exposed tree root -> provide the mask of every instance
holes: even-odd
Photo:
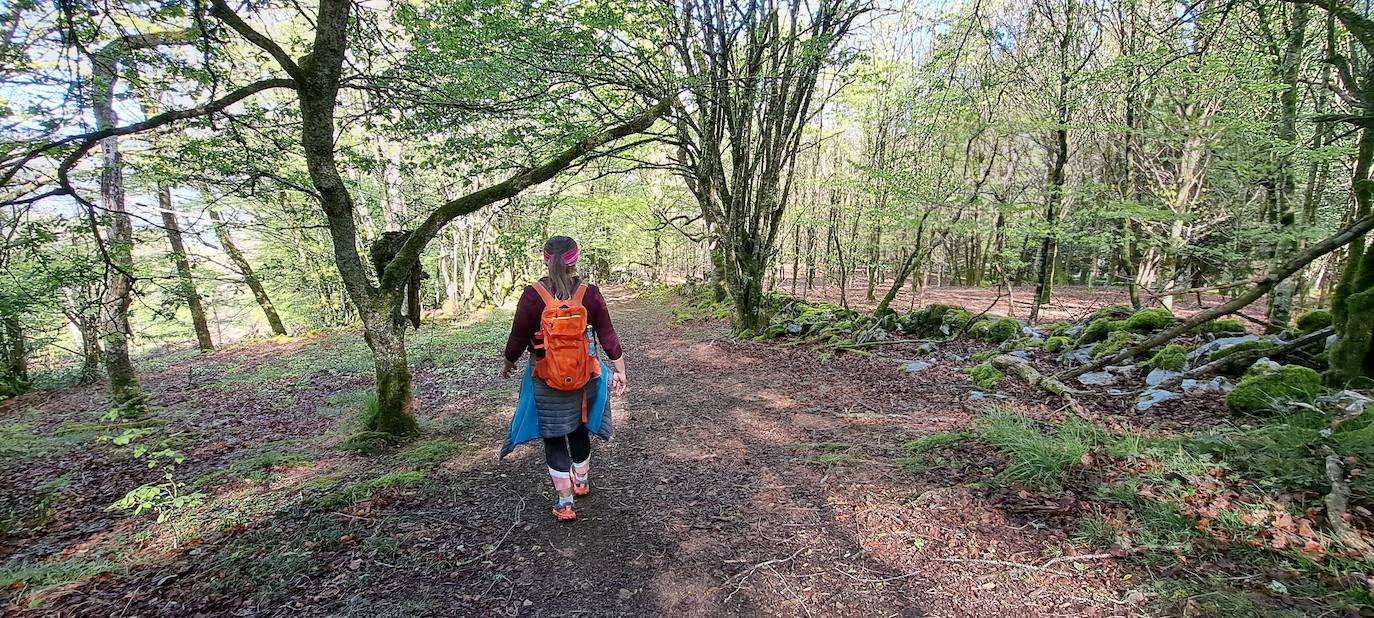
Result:
[[[1328,452],[1325,461],[1325,472],[1332,489],[1324,498],[1327,523],[1335,537],[1345,546],[1366,555],[1370,554],[1372,549],[1345,520],[1350,496],[1350,489],[1345,477],[1342,459],[1333,452]]]

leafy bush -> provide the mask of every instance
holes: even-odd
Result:
[[[1302,315],[1297,321],[1296,326],[1300,333],[1304,334],[1308,334],[1329,326],[1333,325],[1333,316],[1329,311],[1323,310],[1313,310]]]
[[[1065,336],[1052,336],[1045,341],[1044,348],[1046,352],[1056,353],[1061,351],[1068,347],[1071,343],[1071,339]]]
[[[1174,315],[1166,308],[1146,308],[1133,314],[1125,320],[1121,327],[1132,331],[1143,332],[1163,329],[1169,326],[1174,320]]]
[[[984,390],[990,390],[994,388],[1005,378],[1005,374],[995,367],[988,363],[983,363],[963,370],[965,373],[971,376],[976,386]]]
[[[1233,414],[1253,414],[1281,407],[1283,403],[1293,401],[1312,404],[1321,391],[1322,386],[1321,377],[1316,371],[1306,367],[1291,365],[1287,365],[1274,369],[1251,369],[1227,397],[1227,407]]]
[[[1170,344],[1153,355],[1150,360],[1144,364],[1151,369],[1160,369],[1170,371],[1182,371],[1186,364],[1186,359],[1188,351],[1187,347],[1179,344]]]

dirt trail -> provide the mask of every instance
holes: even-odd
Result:
[[[956,460],[920,473],[901,465],[902,443],[922,435],[966,429],[982,403],[969,401],[969,385],[957,362],[940,363],[913,377],[891,360],[849,355],[821,360],[815,350],[729,339],[720,324],[674,325],[663,303],[609,293],[628,360],[632,393],[615,405],[616,440],[593,445],[593,495],[579,502],[577,523],[559,525],[548,514],[550,491],[539,445],[523,447],[502,463],[495,459],[513,405],[515,384],[496,379],[496,363],[417,368],[418,408],[434,422],[457,422],[482,450],[446,462],[430,474],[424,492],[405,492],[340,511],[282,510],[155,566],[90,582],[37,612],[63,615],[426,616],[1117,616],[1135,613],[1122,599],[1135,585],[1113,560],[1054,560],[1090,552],[1066,541],[1079,507],[1003,490],[970,490],[964,484],[989,478],[1004,462],[974,446],[961,447]],[[260,605],[252,591],[221,589],[227,575],[241,576],[252,558],[299,559],[299,573],[270,575],[273,601]],[[299,407],[268,416],[245,414],[234,422],[279,425],[296,416],[309,416],[321,397],[295,394]],[[370,460],[353,455],[317,464],[365,468]],[[1022,399],[1024,412],[1046,414],[1029,393],[1003,389]],[[322,431],[318,423],[294,425],[305,431]],[[168,379],[187,380],[184,367]]]
[[[1090,563],[1086,574],[1067,577],[993,562],[1041,564],[1053,558],[1065,539],[1032,517],[1013,515],[958,487],[958,475],[945,470],[924,478],[897,466],[902,442],[921,435],[967,427],[972,415],[962,377],[938,366],[914,380],[888,361],[850,357],[818,362],[815,352],[725,339],[718,326],[674,326],[663,307],[622,298],[612,301],[630,366],[633,393],[615,409],[618,437],[611,443],[597,443],[593,459],[594,495],[580,502],[578,523],[558,526],[547,518],[548,490],[539,447],[524,447],[510,464],[483,463],[450,479],[453,500],[423,505],[429,513],[449,513],[458,525],[430,530],[435,536],[456,535],[473,543],[500,543],[490,558],[499,565],[453,576],[415,579],[411,593],[429,601],[431,610],[448,615],[613,615],[956,616],[1119,615],[1118,592],[1103,589],[1121,576],[1109,563]],[[1054,571],[1074,570],[1064,561]]]

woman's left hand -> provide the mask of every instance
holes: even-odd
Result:
[[[505,360],[504,365],[502,369],[500,374],[503,379],[509,379],[514,371],[515,369],[515,363],[509,360]]]

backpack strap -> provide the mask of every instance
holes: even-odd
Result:
[[[555,306],[558,302],[551,293],[541,282],[536,282],[530,287],[534,288],[543,300],[545,304],[545,308]]]
[[[583,305],[583,300],[589,287],[587,283],[581,283],[569,301],[572,306],[579,306]]]

